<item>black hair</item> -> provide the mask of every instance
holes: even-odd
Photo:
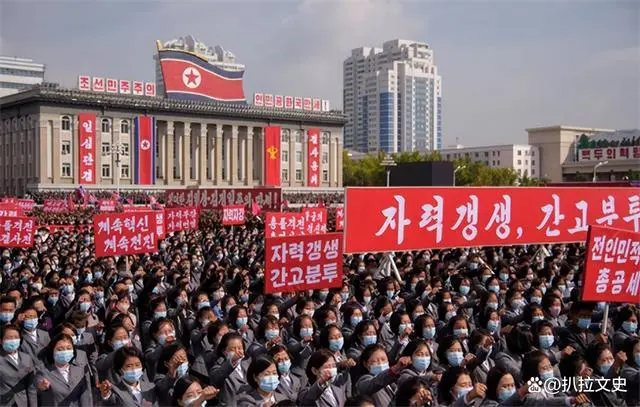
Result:
[[[635,360],[634,349],[636,345],[640,342],[640,338],[636,337],[627,337],[622,345],[622,349],[625,353],[627,357],[627,363],[628,365],[637,369],[640,367]]]
[[[441,340],[437,350],[438,359],[442,362],[440,363],[448,364],[448,360],[447,355],[448,349],[456,342],[461,344],[460,340],[452,336],[445,336]],[[462,346],[463,351],[464,353],[464,349]]]
[[[219,358],[225,357],[224,353],[230,341],[236,339],[242,343],[243,349],[245,348],[244,342],[242,337],[240,334],[233,332],[229,332],[223,336],[216,350],[216,353]]]
[[[312,354],[308,361],[306,369],[306,374],[310,385],[315,383],[317,379],[316,375],[313,373],[312,369],[318,369],[322,366],[328,361],[334,359],[333,353],[327,349],[320,349]]]
[[[329,336],[332,329],[334,329],[338,331],[342,337],[343,337],[342,333],[340,329],[337,325],[333,324],[332,324],[325,326],[320,332],[318,339],[318,344],[320,348],[330,349],[330,343]]]
[[[271,365],[275,365],[275,363],[271,357],[267,355],[262,355],[252,360],[248,368],[246,376],[248,384],[254,389],[258,389],[259,386],[257,381],[255,380],[255,376],[256,376],[268,369]]]
[[[44,352],[46,362],[51,365],[55,364],[54,363],[54,349],[57,344],[61,341],[65,340],[73,344],[73,340],[69,335],[63,334],[59,334],[53,338],[49,343],[46,348],[45,354]],[[73,350],[74,356],[72,360],[75,359],[77,353],[76,352],[75,346],[73,346]]]
[[[396,393],[396,401],[395,405],[400,406],[408,406],[411,404],[411,400],[420,389],[424,388],[431,392],[430,387],[428,383],[424,378],[417,376],[413,376],[406,380],[405,380],[398,385]]]
[[[514,379],[515,384],[517,389],[518,383],[516,377],[512,375],[513,374],[500,366],[497,365],[490,369],[487,375],[486,383],[487,387],[486,394],[486,398],[495,401],[499,401],[497,398],[497,388],[500,381],[506,374],[511,374]]]
[[[124,365],[127,358],[132,357],[136,357],[140,360],[143,371],[145,368],[144,363],[144,359],[142,353],[136,348],[132,346],[126,346],[117,350],[114,355],[113,367],[113,371],[117,372],[121,371]]]
[[[180,343],[176,341],[168,345],[162,347],[161,353],[156,365],[156,374],[167,374],[169,370],[167,366],[168,363],[179,350],[185,350],[188,359],[189,354],[184,346]]]
[[[454,388],[459,377],[463,375],[467,375],[471,377],[471,373],[464,367],[457,366],[455,367],[451,367],[445,371],[439,383],[438,388],[438,393],[442,404],[450,404],[454,402],[451,392],[453,388]]]
[[[539,350],[534,350],[524,355],[522,363],[522,382],[525,383],[530,379],[535,377],[539,377],[538,365],[539,365],[541,361],[548,358],[546,354]]]
[[[524,354],[530,350],[532,346],[532,336],[530,331],[526,329],[521,326],[516,326],[506,335],[506,344],[509,351],[514,354],[519,355]]]

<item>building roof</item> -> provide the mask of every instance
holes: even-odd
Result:
[[[640,138],[640,129],[630,129],[628,130],[618,130],[610,132],[601,132],[593,134],[589,136],[589,140],[594,140],[621,141],[626,138],[629,139]]]
[[[168,99],[161,97],[135,96],[93,92],[74,89],[64,88],[52,83],[43,83],[26,91],[0,98],[0,109],[36,102],[55,104],[74,105],[81,107],[127,109],[167,114],[205,115],[246,120],[310,122],[329,125],[342,126],[347,122],[347,117],[340,111],[334,110],[327,112],[316,112],[292,110],[279,108],[260,107],[244,104],[221,103],[198,101],[183,101]]]
[[[565,131],[588,132],[592,133],[597,132],[612,132],[615,130],[583,127],[564,125],[552,125],[554,126],[549,126],[530,128],[525,129],[528,133],[533,132],[538,132],[554,130],[561,131]]]

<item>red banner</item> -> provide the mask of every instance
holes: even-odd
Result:
[[[266,240],[265,265],[265,293],[288,292],[339,287],[342,285],[342,233],[331,233],[322,235],[310,236],[276,237]]]
[[[270,212],[265,214],[265,237],[301,236],[306,234],[305,221],[305,217],[302,213],[294,212]]]
[[[577,242],[586,240],[588,224],[612,226],[617,228],[640,231],[640,192],[638,188],[623,188],[483,187],[462,187],[450,188],[407,187],[401,188],[346,188],[345,251],[349,253],[419,250],[429,248],[493,246],[519,244]]]
[[[27,217],[12,217],[12,218],[0,216],[0,247],[15,248],[28,248],[33,246],[34,235],[35,231],[35,219]]]
[[[1,198],[0,200],[0,204],[18,205],[18,199],[16,198]]]
[[[218,189],[191,189],[169,190],[165,194],[167,206],[189,207],[194,206],[201,209],[220,210],[227,205],[250,205],[255,201],[263,211],[280,211],[282,202],[281,195],[282,193],[280,188],[220,188]]]
[[[320,184],[320,133],[320,129],[316,128],[310,128],[307,132],[308,137],[307,142],[307,164],[308,168],[307,173],[307,186],[312,187],[318,187]]]
[[[182,231],[194,230],[198,230],[199,213],[199,209],[192,207],[187,207],[183,208],[165,208],[165,228],[166,234]]]
[[[640,233],[591,225],[589,229],[586,254],[585,272],[582,291],[582,301],[588,301],[622,303],[640,303]]]
[[[138,185],[151,185],[155,183],[155,164],[156,126],[155,119],[150,116],[137,116],[134,121],[134,182]]]
[[[13,218],[20,217],[24,216],[23,212],[19,206],[18,203],[13,200],[4,200],[0,202],[0,216]]]
[[[342,231],[344,228],[344,205],[340,205],[335,208],[335,227],[336,231]]]
[[[28,212],[32,211],[35,206],[35,201],[31,199],[18,199],[18,207],[23,210],[23,211]]]
[[[115,212],[117,206],[117,202],[114,200],[112,200],[103,199],[98,201],[99,211],[102,212]]]
[[[278,126],[268,126],[264,128],[264,147],[265,175],[264,186],[279,186],[281,183],[281,156],[280,152],[281,142],[281,128]]]
[[[318,208],[305,208],[301,211],[305,219],[305,235],[315,235],[327,232],[327,208],[316,207]]]
[[[45,199],[43,206],[43,212],[52,213],[63,213],[69,211],[69,203],[67,200],[51,199]]]
[[[96,115],[89,113],[80,113],[78,116],[79,124],[78,128],[79,134],[79,146],[78,150],[79,158],[79,173],[80,175],[79,184],[95,184],[96,182],[96,123]]]
[[[243,205],[228,205],[223,207],[222,225],[243,225],[245,222],[245,217],[246,207]]]
[[[158,210],[154,210],[156,227],[156,233],[157,239],[163,239],[166,237],[165,218],[165,214],[164,209],[160,209]]]
[[[118,255],[152,253],[157,252],[157,242],[155,218],[155,214],[152,210],[147,212],[127,213],[107,213],[94,215],[93,220],[93,227],[95,238],[96,256],[101,257]]]

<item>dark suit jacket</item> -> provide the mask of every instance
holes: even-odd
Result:
[[[50,407],[81,407],[93,405],[92,388],[88,375],[84,369],[73,364],[69,366],[69,377],[68,382],[64,380],[62,375],[55,366],[48,365],[38,372],[35,383],[37,384],[42,378],[47,379],[50,383],[50,388],[45,391],[38,391],[38,395],[39,405]]]
[[[37,407],[37,396],[36,389],[34,385],[35,369],[35,363],[30,356],[22,352],[18,352],[18,365],[3,351],[0,351],[0,406],[10,406],[14,405],[18,406],[33,407]]]

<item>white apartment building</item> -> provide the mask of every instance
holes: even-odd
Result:
[[[210,64],[232,71],[245,71],[245,65],[236,63],[236,57],[231,51],[225,50],[222,46],[218,45],[211,47],[199,41],[192,35],[181,37],[164,42],[158,41],[158,45],[165,49],[171,49],[187,51],[206,59]],[[159,95],[164,95],[164,84],[161,67],[156,52],[153,56],[155,67],[156,88]]]
[[[344,112],[349,119],[344,130],[345,147],[359,152],[373,152],[382,151],[390,153],[409,151],[430,151],[442,148],[442,87],[441,78],[434,63],[433,51],[427,43],[397,39],[384,43],[382,48],[363,47],[352,50],[351,56],[343,62],[343,100]]]
[[[454,148],[441,149],[441,153],[443,160],[450,161],[468,158],[473,161],[479,161],[490,167],[497,168],[512,168],[521,176],[526,176],[532,178],[539,178],[545,175],[540,173],[540,152],[537,146],[522,144],[509,144],[505,145],[470,147],[457,146]]]
[[[0,97],[16,93],[35,85],[42,83],[44,79],[45,69],[45,65],[37,63],[30,59],[5,56],[0,56]]]

